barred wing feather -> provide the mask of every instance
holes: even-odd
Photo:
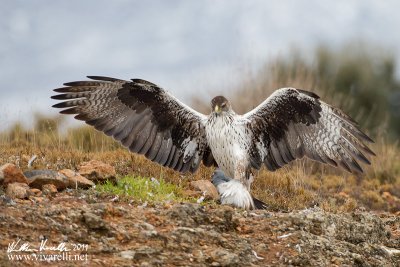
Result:
[[[113,78],[96,76],[87,76],[92,80],[66,83],[64,87],[53,90],[59,94],[52,96],[53,99],[64,100],[52,107],[66,108],[59,113],[66,114],[76,114],[75,118],[83,121],[119,141],[132,152],[143,154],[149,159],[160,164],[181,172],[196,171],[202,159],[206,165],[211,165],[214,161],[205,137],[204,120],[208,117],[195,111],[182,103],[160,87],[145,80],[135,79],[128,81]]]

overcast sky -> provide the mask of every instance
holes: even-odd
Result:
[[[0,17],[0,130],[10,125],[16,120],[29,121],[31,113],[37,111],[47,114],[56,114],[50,107],[54,102],[50,98],[52,88],[60,87],[63,82],[83,79],[87,75],[103,75],[126,79],[141,78],[149,80],[162,86],[187,103],[191,96],[212,89],[219,93],[240,81],[242,69],[255,70],[264,63],[278,56],[287,55],[291,47],[299,47],[306,54],[319,44],[330,44],[333,48],[341,46],[350,40],[361,39],[386,48],[394,53],[400,63],[400,1],[374,1],[370,0],[356,1],[256,1],[210,0],[130,1],[68,0],[64,1],[46,0],[1,0]]]

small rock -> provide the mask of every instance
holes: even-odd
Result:
[[[28,184],[29,182],[22,172],[17,166],[13,164],[8,163],[0,167],[0,185],[3,184],[6,188],[8,184],[13,183],[23,183]]]
[[[107,180],[115,181],[116,179],[116,172],[114,167],[108,164],[95,160],[90,160],[92,161],[82,163],[80,167],[78,168],[79,172],[79,174],[94,182],[104,182]]]
[[[31,200],[23,199],[15,199],[18,204],[26,205],[30,205],[31,204]]]
[[[60,173],[67,177],[68,181],[68,187],[73,188],[77,188],[75,187],[86,189],[91,187],[95,185],[93,182],[76,172],[72,170],[68,169],[64,169],[59,171],[59,173]]]
[[[36,188],[31,188],[28,190],[28,194],[29,196],[33,196],[40,197],[42,195],[42,191]]]
[[[28,197],[28,192],[26,191],[30,188],[29,187],[26,183],[20,183],[16,182],[18,183],[12,183],[8,184],[6,191],[6,195],[11,198],[14,199],[16,198],[23,199]]]
[[[139,227],[145,230],[147,230],[151,231],[155,230],[155,227],[153,225],[146,222],[143,222],[139,224]]]
[[[16,205],[16,202],[11,198],[5,194],[1,195],[0,194],[0,198],[1,202],[7,205],[13,206]]]
[[[41,203],[43,201],[43,197],[38,197],[32,196],[34,197],[30,197],[30,199],[37,203]]]
[[[50,195],[54,196],[58,191],[55,185],[53,184],[44,184],[42,187],[42,191],[44,195]]]
[[[142,246],[138,248],[134,251],[135,253],[134,258],[138,260],[144,259],[148,259],[154,257],[154,255],[159,254],[160,250],[158,248],[147,246]]]
[[[100,229],[106,229],[105,223],[103,219],[99,216],[93,213],[89,212],[85,212],[84,214],[83,212],[83,219],[88,228],[93,230]]]
[[[131,250],[126,250],[128,251],[122,251],[120,252],[120,256],[125,259],[134,259],[135,255],[135,251]]]
[[[238,266],[238,265],[240,261],[238,254],[232,253],[224,249],[217,249],[211,252],[211,254],[212,259],[216,262],[220,264],[219,266]],[[217,266],[219,265],[214,265]]]
[[[43,185],[48,184],[52,184],[58,189],[56,190],[61,190],[65,189],[68,185],[68,180],[66,176],[57,172],[58,171],[48,170],[33,170],[24,172],[29,181],[29,186],[34,188],[41,189],[42,189]]]
[[[148,237],[146,238],[157,236],[158,234],[154,226],[146,222],[143,222],[138,225],[142,230],[140,233],[142,236]]]
[[[187,204],[183,204],[181,205],[175,205],[167,209],[166,210],[166,214],[169,218],[171,220],[176,220],[183,221],[179,224],[182,226],[197,226],[196,222],[201,222],[198,224],[203,224],[209,221],[209,217],[205,214],[204,209],[202,209],[200,205]]]
[[[194,189],[203,192],[205,192],[205,195],[206,199],[210,199],[217,200],[219,199],[219,194],[215,186],[208,180],[199,180],[195,181],[192,181],[190,184]]]

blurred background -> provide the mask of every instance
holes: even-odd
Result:
[[[336,1],[328,4],[320,1],[177,1],[126,1],[122,0],[112,1],[60,1],[40,0],[31,2],[11,0],[2,0],[0,14],[0,130],[10,129],[18,121],[27,127],[35,126],[32,118],[38,114],[54,116],[57,111],[49,107],[55,103],[50,99],[51,89],[59,87],[65,82],[84,79],[86,75],[106,75],[125,79],[136,78],[147,79],[165,88],[182,100],[207,112],[210,98],[218,94],[228,95],[234,100],[237,111],[244,112],[257,104],[272,91],[280,87],[295,86],[319,92],[329,102],[331,98],[370,131],[376,131],[383,123],[392,139],[400,135],[400,93],[399,82],[400,72],[396,65],[400,58],[400,17],[396,14],[400,6],[399,1]],[[246,91],[246,98],[235,101],[236,92]]]
[[[365,180],[351,176],[343,171],[305,160],[297,161],[276,172],[260,171],[255,186],[255,194],[278,210],[309,207],[319,204],[329,210],[351,210],[360,205],[374,210],[400,211],[400,151],[398,143],[400,135],[400,71],[397,65],[400,60],[400,1],[321,1],[303,0],[269,1],[255,0],[185,1],[173,0],[129,1],[75,0],[63,1],[41,0],[32,1],[12,0],[1,0],[0,17],[0,165],[11,161],[25,170],[32,155],[38,155],[34,168],[57,169],[65,168],[76,169],[79,163],[93,158],[108,162],[115,166],[119,175],[138,174],[147,177],[158,177],[164,173],[167,180],[180,184],[191,179],[204,179],[211,176],[213,170],[202,167],[195,175],[185,174],[186,180],[178,173],[165,169],[141,157],[131,154],[110,138],[67,116],[61,116],[51,106],[56,102],[51,100],[52,89],[60,87],[66,82],[85,79],[85,75],[102,75],[124,79],[139,78],[148,80],[168,90],[178,98],[202,112],[210,113],[209,102],[212,97],[222,94],[228,97],[237,113],[243,113],[255,107],[278,88],[291,86],[316,92],[324,101],[339,107],[359,122],[362,129],[377,142],[371,146],[378,156],[371,159],[372,165],[366,168]]]

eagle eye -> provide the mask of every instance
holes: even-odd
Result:
[[[222,103],[221,107],[223,108],[226,107],[226,103]]]

